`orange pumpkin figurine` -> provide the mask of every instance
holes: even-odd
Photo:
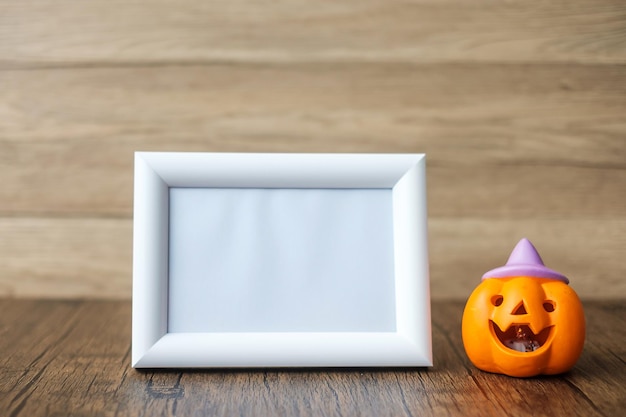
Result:
[[[569,280],[561,274],[544,266],[543,261],[530,241],[523,238],[513,250],[506,265],[489,271],[482,277],[482,281],[472,293],[466,304],[462,321],[462,337],[465,350],[472,363],[481,370],[517,377],[529,377],[542,374],[546,375],[563,373],[573,367],[582,352],[585,338],[585,320],[582,305],[577,295],[569,285]]]

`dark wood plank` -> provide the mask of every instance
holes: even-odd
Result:
[[[619,65],[505,65],[459,64],[441,65],[320,63],[285,65],[228,65],[14,71],[0,71],[0,178],[0,214],[130,216],[132,208],[132,176],[133,150],[296,152],[427,152],[430,210],[432,216],[530,217],[623,216],[626,209],[626,150],[624,112],[626,105],[626,67]]]
[[[319,3],[314,6],[303,0],[281,0],[268,3],[239,0],[223,3],[182,0],[174,3],[165,0],[122,2],[98,1],[80,2],[69,0],[51,2],[43,1],[5,0],[0,5],[0,68],[23,67],[42,65],[116,65],[211,61],[249,62],[340,61],[379,61],[447,62],[470,61],[495,62],[624,62],[626,55],[626,8],[620,0],[577,0],[506,2],[488,0],[462,1],[347,0]]]
[[[0,305],[0,412],[7,416],[76,416],[80,415],[125,416],[250,415],[334,416],[347,415],[377,416],[454,415],[472,416],[533,415],[559,416],[568,415],[609,416],[621,412],[626,405],[625,338],[623,330],[626,305],[623,300],[585,302],[589,330],[583,355],[573,370],[561,376],[519,379],[477,371],[467,360],[461,344],[460,323],[463,306],[462,302],[433,302],[433,343],[436,365],[431,369],[363,369],[279,370],[137,371],[130,368],[130,303],[110,301],[54,301],[1,299]]]
[[[596,405],[604,402],[597,410],[608,416],[618,415],[622,413],[626,404],[626,385],[623,379],[626,361],[626,350],[621,329],[626,328],[626,317],[625,310],[626,302],[622,300],[621,302],[604,302],[600,301],[591,305],[602,307],[597,310],[586,309],[587,330],[586,353],[581,357],[580,364],[567,378],[568,385],[584,394],[585,399],[588,403]],[[618,396],[607,396],[606,392],[614,389],[619,386]]]
[[[429,221],[429,255],[432,298],[437,299],[465,299],[479,282],[483,272],[503,264],[517,241],[525,236],[534,242],[547,265],[567,275],[571,280],[571,285],[582,298],[617,298],[626,295],[626,264],[622,261],[626,228],[626,219],[557,219],[523,218],[513,221],[507,219],[431,217]],[[57,298],[64,297],[112,298],[130,299],[132,268],[132,219],[20,218],[0,218],[0,266],[0,296]]]

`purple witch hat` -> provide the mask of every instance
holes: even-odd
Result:
[[[535,248],[527,238],[522,238],[513,250],[506,264],[502,266],[489,271],[483,275],[482,279],[493,278],[502,278],[522,276],[526,276],[540,278],[548,278],[562,281],[568,285],[569,279],[563,275],[545,266],[540,256]]]

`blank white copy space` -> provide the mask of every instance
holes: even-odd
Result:
[[[268,189],[170,188],[169,282],[168,332],[298,332],[395,331],[395,302],[392,212],[392,191],[388,189]]]

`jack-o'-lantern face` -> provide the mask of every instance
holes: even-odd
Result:
[[[485,371],[505,374],[518,377],[525,377],[543,374],[558,374],[566,371],[574,365],[582,351],[585,335],[585,321],[581,302],[575,292],[564,282],[553,279],[523,276],[507,278],[485,278],[469,297],[463,314],[462,329],[463,343],[468,356],[475,366]]]

